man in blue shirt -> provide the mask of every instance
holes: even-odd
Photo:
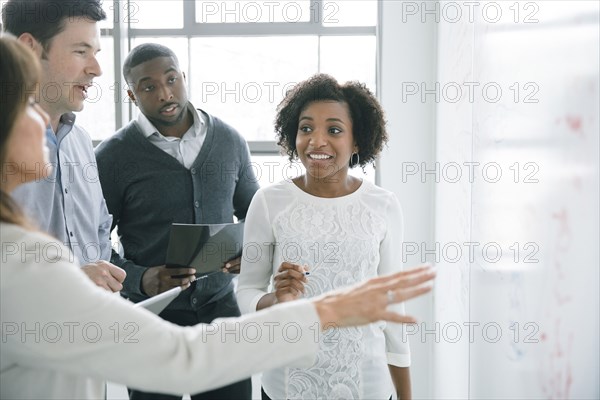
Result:
[[[108,262],[111,255],[110,230],[112,218],[108,213],[99,181],[95,158],[90,137],[82,128],[76,125],[74,112],[81,111],[89,89],[94,78],[102,73],[96,57],[100,47],[100,33],[96,22],[107,18],[98,0],[84,0],[76,2],[69,0],[9,0],[3,5],[2,14],[3,29],[14,35],[38,55],[42,66],[42,80],[39,88],[31,88],[31,93],[50,116],[50,121],[46,134],[50,163],[38,168],[51,168],[52,172],[47,178],[19,186],[12,194],[29,216],[41,229],[50,233],[70,248],[74,256],[84,272],[99,286],[112,291],[120,291],[126,273],[120,268]]]

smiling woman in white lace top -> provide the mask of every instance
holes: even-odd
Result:
[[[276,123],[279,141],[290,157],[300,159],[306,169],[303,176],[262,189],[255,195],[246,218],[244,253],[237,294],[239,303],[244,312],[252,312],[299,298],[316,296],[381,275],[401,270],[402,216],[400,205],[394,194],[348,174],[349,168],[372,162],[387,140],[383,113],[373,94],[363,85],[356,83],[339,84],[331,77],[321,74],[297,85],[280,104]],[[309,368],[282,368],[263,373],[263,399],[380,399],[389,399],[394,392],[402,399],[411,398],[409,369],[410,352],[403,325],[379,322],[358,328],[334,329],[319,337],[320,347],[315,363]],[[404,313],[403,304],[389,307],[397,312]],[[296,340],[290,326],[290,341]]]

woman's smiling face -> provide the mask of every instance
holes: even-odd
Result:
[[[298,124],[298,131],[296,139],[296,148],[298,156],[310,176],[316,181],[333,182],[339,178],[345,178],[348,172],[350,158],[353,152],[357,151],[353,136],[352,123],[348,107],[345,102],[329,101],[316,101],[308,104],[300,114]]]

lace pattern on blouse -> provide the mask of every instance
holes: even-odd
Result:
[[[311,272],[306,287],[305,297],[309,298],[339,288],[348,286],[376,276],[379,262],[379,246],[385,235],[386,222],[383,218],[357,199],[357,201],[316,204],[303,202],[299,200],[295,201],[276,217],[273,224],[280,260],[308,266]],[[362,397],[361,382],[361,364],[363,356],[363,328],[330,329],[320,336],[320,347],[315,364],[308,369],[289,368],[287,380],[287,399],[346,399]]]

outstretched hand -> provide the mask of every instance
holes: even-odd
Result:
[[[323,330],[330,326],[342,327],[362,325],[381,320],[402,323],[415,323],[416,319],[412,316],[402,315],[388,309],[388,305],[402,302],[424,294],[430,291],[432,286],[429,282],[435,277],[435,273],[430,266],[426,265],[414,269],[371,279],[359,285],[340,291],[330,293],[314,300]]]

